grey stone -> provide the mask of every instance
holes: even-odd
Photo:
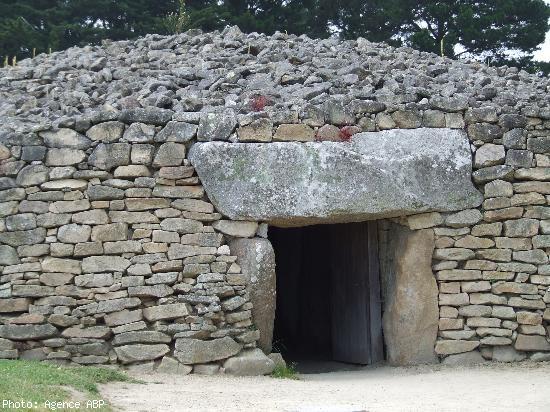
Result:
[[[224,220],[220,220],[213,223],[212,226],[217,230],[224,234],[235,237],[239,237],[250,238],[254,236],[256,232],[258,226],[258,222],[248,222],[236,221]]]
[[[160,146],[154,158],[153,162],[153,166],[157,167],[174,166],[180,166],[185,158],[186,149],[183,144],[168,142],[170,143],[165,143]]]
[[[452,227],[457,228],[470,226],[474,225],[478,223],[482,220],[482,215],[480,211],[476,209],[469,209],[471,210],[466,210],[455,213],[448,216],[445,221],[446,225]]]
[[[185,143],[189,141],[195,137],[197,133],[197,125],[189,123],[183,122],[170,121],[154,138],[155,142],[168,142]]]
[[[143,309],[143,315],[148,321],[152,322],[163,319],[173,319],[186,316],[190,314],[189,310],[186,304],[182,303],[176,303],[174,304],[170,304],[154,306],[148,307]]]
[[[21,169],[17,176],[16,181],[17,184],[24,187],[33,186],[39,185],[47,181],[49,173],[49,169],[43,165],[29,165]]]
[[[442,363],[446,365],[461,366],[466,366],[479,364],[488,362],[480,355],[482,354],[478,351],[473,351],[469,352],[461,353],[458,354],[450,355],[443,359]]]
[[[152,107],[147,107],[145,108],[137,108],[125,110],[122,111],[119,117],[119,120],[125,123],[130,123],[139,122],[162,126],[168,123],[172,118],[174,112],[170,110]]]
[[[155,129],[153,126],[142,123],[132,123],[126,130],[123,137],[122,141],[134,143],[152,143],[155,135]]]
[[[381,256],[385,256],[380,265],[385,268],[382,273],[392,273],[391,277],[383,279],[384,303],[383,327],[387,350],[387,360],[394,365],[406,365],[422,363],[433,363],[437,360],[434,349],[438,329],[439,313],[437,302],[438,288],[431,267],[431,260],[435,245],[433,230],[427,229],[412,231],[393,223],[390,227],[390,244],[381,247]],[[391,262],[391,268],[384,266],[385,262]],[[414,312],[406,309],[410,307],[415,307]]]
[[[63,259],[52,257],[45,257],[41,264],[42,271],[55,273],[56,272],[73,274],[77,274],[77,275],[81,273],[81,262],[78,260],[67,259]]]
[[[91,227],[87,225],[70,224],[59,227],[57,237],[60,242],[65,243],[75,243],[86,242],[89,240],[91,232]]]
[[[118,241],[127,240],[128,234],[128,223],[118,222],[120,223],[115,223],[103,225],[93,226],[91,234],[91,241],[101,241],[105,242],[110,241]]]
[[[134,345],[128,345],[115,347],[115,351],[119,361],[125,364],[157,359],[168,353],[171,349],[165,344],[156,344],[151,345],[143,344],[136,344]]]
[[[272,224],[299,225],[310,223],[353,221],[432,211],[452,211],[478,206],[481,202],[481,196],[471,183],[471,155],[467,139],[462,132],[437,129],[413,129],[355,135],[350,143],[325,142],[300,144],[296,143],[248,144],[207,143],[193,145],[189,157],[204,185],[209,198],[220,212],[234,220],[266,221]]]
[[[39,325],[20,325],[8,324],[0,326],[0,337],[12,340],[38,340],[50,338],[58,334],[58,330],[53,326],[49,324]]]
[[[250,294],[250,300],[253,306],[252,311],[252,316],[254,324],[260,332],[260,338],[258,342],[259,347],[266,353],[270,353],[272,348],[272,342],[275,313],[276,297],[275,254],[272,246],[268,239],[263,239],[255,238],[253,239],[234,239],[229,244],[232,254],[237,256],[239,264],[246,278]]]
[[[88,161],[89,164],[103,170],[110,170],[118,166],[128,165],[130,160],[130,152],[131,146],[126,143],[120,143],[106,144],[100,143],[89,156]]]
[[[182,364],[190,364],[205,363],[228,358],[238,353],[241,349],[241,345],[236,342],[230,337],[226,337],[207,341],[197,339],[185,338],[176,339],[174,355]]]
[[[84,151],[76,149],[64,148],[49,148],[46,157],[46,165],[51,166],[65,166],[77,164],[83,161],[86,156]]]
[[[124,198],[124,190],[108,186],[100,185],[91,185],[87,191],[88,197],[91,201],[102,200],[115,200]]]
[[[237,125],[237,119],[233,110],[225,110],[227,111],[206,113],[202,114],[201,117],[197,133],[197,137],[199,141],[204,141],[227,140]]]
[[[120,139],[124,131],[125,126],[123,123],[116,121],[109,121],[95,125],[89,129],[86,133],[87,137],[94,141],[100,141],[109,143],[114,142]]]
[[[172,339],[169,335],[156,331],[134,331],[130,332],[127,332],[116,335],[112,341],[112,344],[115,346],[123,345],[131,343],[170,343]]]
[[[503,134],[503,143],[506,148],[513,149],[523,149],[526,147],[527,133],[524,129],[513,129]]]
[[[16,249],[10,246],[6,245],[0,245],[0,266],[5,266],[12,265],[16,264],[20,262],[19,259]]]
[[[479,168],[503,164],[506,156],[504,146],[487,143],[477,149],[475,155],[474,167]]]
[[[65,128],[59,128],[61,129],[40,132],[40,135],[44,140],[45,145],[51,148],[67,148],[84,150],[89,148],[92,142],[88,138],[71,129]]]
[[[46,228],[37,228],[31,230],[8,232],[0,233],[0,242],[13,247],[16,247],[24,245],[30,245],[42,243],[45,239],[46,235]]]
[[[250,350],[246,350],[235,356],[226,360],[223,365],[226,374],[237,376],[258,376],[271,374],[275,367],[275,363],[269,358],[259,349],[252,349]]]
[[[186,375],[192,372],[192,366],[186,365],[181,364],[175,359],[169,356],[164,356],[156,370],[157,373],[166,374]]]
[[[124,272],[131,264],[129,260],[119,256],[91,256],[83,259],[82,264],[82,273],[99,273],[104,272],[115,271]]]
[[[550,351],[550,344],[547,340],[545,336],[532,335],[528,335],[518,334],[517,338],[514,344],[514,348],[519,351]]]

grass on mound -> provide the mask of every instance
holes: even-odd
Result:
[[[17,411],[45,411],[44,405],[45,401],[63,401],[72,400],[72,394],[65,387],[73,388],[82,393],[84,399],[79,399],[84,405],[86,399],[102,399],[98,394],[98,384],[116,381],[133,381],[130,377],[114,369],[95,367],[63,367],[51,364],[32,361],[16,360],[0,360],[0,409],[4,410],[1,403],[4,400],[37,402],[38,408],[28,409],[17,409]],[[111,410],[107,408],[102,410]]]

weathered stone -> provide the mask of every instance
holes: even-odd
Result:
[[[156,370],[157,373],[166,374],[186,375],[192,372],[192,366],[180,364],[177,360],[173,358],[168,356],[164,356]]]
[[[82,273],[99,273],[104,272],[115,271],[124,272],[131,264],[129,260],[119,256],[91,256],[83,259],[82,264]]]
[[[86,242],[89,240],[91,233],[91,227],[87,225],[70,224],[59,227],[57,237],[60,242],[67,243],[75,243]]]
[[[475,349],[480,345],[480,341],[455,340],[438,340],[435,347],[435,352],[440,355],[449,355],[467,352],[469,352]]]
[[[49,169],[43,165],[29,165],[22,168],[17,175],[16,182],[19,186],[27,187],[39,185],[47,181],[49,173]]]
[[[128,292],[129,296],[150,297],[155,297],[159,298],[168,296],[173,294],[174,290],[170,286],[163,284],[157,284],[159,285],[147,286],[136,286],[128,288]]]
[[[526,145],[526,140],[527,134],[525,130],[517,128],[519,129],[513,129],[503,134],[503,143],[506,148],[513,149],[524,149]]]
[[[189,311],[187,305],[183,303],[179,303],[175,304],[170,304],[154,306],[143,309],[143,314],[146,320],[151,322],[163,319],[173,319],[185,316],[189,314]]]
[[[13,265],[19,263],[19,258],[16,249],[10,246],[6,245],[0,245],[0,266],[4,266]]]
[[[514,349],[521,351],[550,351],[550,344],[544,336],[518,334],[517,338],[514,345]]]
[[[479,140],[485,142],[491,142],[498,138],[502,137],[502,129],[497,125],[481,123],[476,123],[468,126],[468,134],[472,140]]]
[[[49,324],[37,325],[19,325],[9,324],[0,326],[0,337],[12,340],[38,340],[50,338],[58,334],[58,330],[53,326]]]
[[[45,239],[46,235],[46,228],[38,228],[30,230],[9,232],[0,233],[0,242],[5,244],[9,246],[16,247],[24,245],[30,245],[42,243]]]
[[[537,219],[518,219],[504,222],[504,235],[508,237],[530,237],[536,235],[538,231],[540,223]]]
[[[93,201],[104,200],[109,200],[124,199],[124,190],[112,187],[100,185],[93,185],[88,188],[87,192],[89,200]]]
[[[201,232],[203,225],[201,222],[193,220],[180,218],[167,218],[162,221],[160,225],[163,230],[169,231],[173,231],[181,234]]]
[[[85,150],[90,147],[91,143],[90,139],[89,139],[75,131],[67,128],[59,128],[61,129],[40,132],[40,135],[44,140],[45,145],[52,148],[68,148]]]
[[[51,148],[47,150],[46,161],[46,165],[51,166],[65,166],[77,164],[83,161],[86,156],[84,151],[76,149],[64,148]]]
[[[217,210],[234,220],[257,220],[288,224],[347,221],[424,212],[433,210],[446,211],[479,206],[482,197],[471,185],[471,156],[465,135],[458,131],[437,131],[433,129],[417,129],[355,135],[351,143],[324,142],[300,144],[294,143],[248,144],[205,143],[192,146],[189,156]],[[412,196],[393,196],[405,188]],[[441,160],[441,168],[431,166],[435,158]],[[269,173],[269,178],[255,176],[260,171]],[[414,184],[409,177],[419,174]],[[430,167],[423,170],[423,163],[430,163]],[[320,161],[330,157],[330,162]]]
[[[81,263],[79,260],[63,259],[56,258],[52,257],[46,257],[41,264],[42,271],[47,272],[51,272],[53,273],[58,272],[72,274],[77,274],[77,275],[81,273]]]
[[[116,223],[96,226],[92,227],[91,238],[92,241],[118,241],[127,240],[128,234],[128,227],[127,223],[118,222],[120,223]]]
[[[87,210],[90,208],[90,203],[86,198],[81,200],[63,201],[58,201],[51,203],[50,202],[49,211],[53,213],[72,213]]]
[[[159,108],[153,107],[148,107],[144,108],[136,108],[124,110],[120,113],[119,119],[121,122],[128,123],[140,122],[145,123],[161,126],[165,125],[172,119],[173,111],[166,109]]]
[[[0,299],[0,313],[24,312],[28,311],[30,300],[25,298],[14,298],[12,299]]]
[[[450,355],[444,358],[442,362],[444,365],[463,366],[475,365],[488,362],[482,357],[480,351],[473,351],[469,352],[461,353]]]
[[[504,146],[487,143],[482,146],[476,150],[474,164],[475,168],[480,168],[502,164],[503,164],[506,156]]]
[[[472,175],[474,182],[479,183],[484,183],[489,182],[493,180],[500,179],[511,179],[514,174],[514,167],[507,165],[501,165],[497,166],[491,166],[476,170]]]
[[[116,326],[124,325],[130,323],[141,321],[143,317],[141,308],[137,310],[131,311],[124,310],[117,312],[113,312],[105,315],[104,319],[106,324],[111,327]]]
[[[492,360],[498,362],[517,362],[526,359],[526,354],[516,351],[513,347],[509,346],[497,346],[493,348],[493,353]]]
[[[115,347],[115,351],[119,361],[125,364],[142,361],[152,360],[160,358],[170,351],[170,348],[165,344],[150,345],[144,344],[137,344],[133,345],[128,345]]]
[[[226,374],[238,376],[258,376],[271,374],[275,367],[275,363],[269,358],[259,349],[253,349],[244,351],[237,355],[225,361],[223,366]]]
[[[170,343],[172,339],[169,335],[156,331],[132,331],[130,332],[126,332],[116,335],[114,339],[112,340],[112,344],[115,346],[123,345],[131,343]]]
[[[240,142],[270,142],[273,137],[273,124],[270,120],[266,119],[259,119],[252,122],[248,125],[238,128],[237,131],[238,138]]]
[[[222,112],[216,112],[206,113],[201,115],[200,121],[197,133],[197,137],[199,141],[204,141],[227,140],[237,125],[237,119],[233,110],[227,110]]]
[[[315,138],[315,134],[312,128],[306,125],[302,124],[281,124],[277,129],[272,139],[277,142],[312,142]]]
[[[177,339],[176,341],[174,355],[182,364],[192,364],[205,363],[228,358],[236,354],[241,350],[241,346],[228,336],[223,338],[206,341],[195,339],[185,338]]]
[[[74,280],[76,286],[81,287],[89,287],[87,288],[109,286],[113,285],[114,281],[113,275],[110,273],[97,273],[95,274],[88,274],[76,276]]]
[[[108,338],[111,334],[111,329],[107,327],[103,326],[92,326],[87,328],[73,327],[66,329],[62,332],[62,336],[68,338],[81,338],[100,339],[104,339]]]
[[[433,230],[427,229],[412,232],[398,225],[390,225],[390,242],[381,252],[381,256],[388,256],[380,263],[384,268],[384,261],[393,263],[391,268],[385,266],[384,273],[392,273],[391,278],[384,279],[385,286],[383,326],[387,350],[387,358],[390,363],[396,365],[404,365],[420,363],[436,363],[436,357],[434,350],[438,327],[439,313],[437,302],[438,290],[431,268],[432,256],[435,244]],[[416,311],[406,311],[405,307],[416,307]],[[415,342],[414,346],[409,342]],[[404,312],[408,315],[403,317]]]
[[[100,143],[94,150],[87,160],[89,164],[103,170],[112,170],[114,167],[128,165],[130,160],[130,152],[131,146],[126,143],[118,143],[108,144]]]
[[[122,137],[125,127],[124,123],[116,121],[109,121],[95,125],[89,129],[86,133],[87,137],[94,141],[99,141],[109,143],[114,142],[118,140]]]
[[[258,226],[257,222],[248,222],[236,221],[224,220],[220,220],[213,223],[212,226],[217,230],[227,235],[235,237],[242,237],[249,238],[254,236],[256,232]]]
[[[197,126],[193,124],[184,122],[174,121],[169,121],[166,125],[154,138],[155,142],[170,142],[185,143],[189,141],[195,137],[197,132]]]
[[[259,347],[266,353],[271,353],[274,320],[275,314],[276,296],[275,257],[273,248],[267,239],[235,239],[230,242],[230,248],[233,254],[238,257],[238,261],[242,269],[246,276],[250,294],[250,300],[253,306],[252,313],[252,317],[255,325],[260,332],[260,338],[258,342]]]
[[[176,143],[165,143],[160,146],[154,158],[153,166],[157,167],[174,166],[180,166],[185,158],[186,150],[185,145]]]

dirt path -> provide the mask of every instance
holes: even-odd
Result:
[[[238,378],[225,376],[208,377],[204,376],[135,375],[145,381],[146,385],[121,383],[105,384],[101,389],[101,394],[119,410],[137,412],[167,411],[171,412],[188,411],[258,412],[277,411],[301,412],[396,411],[550,411],[550,363],[514,365],[496,365],[463,368],[451,367],[390,368],[386,367],[349,372],[340,372],[310,375],[303,375],[299,381],[273,379],[269,377]]]

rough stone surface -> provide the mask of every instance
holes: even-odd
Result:
[[[246,277],[249,285],[250,295],[250,300],[253,306],[252,311],[252,315],[254,323],[260,332],[260,338],[258,342],[259,347],[267,354],[271,353],[276,301],[276,288],[275,255],[273,248],[269,240],[265,239],[253,238],[255,239],[236,239],[231,241],[229,245],[231,252],[237,256],[237,261]]]
[[[275,143],[270,145],[252,144],[243,145],[212,143],[194,145],[189,155],[214,205],[225,215],[238,220],[262,220],[278,224],[299,224],[321,222],[337,222],[395,216],[430,211],[449,211],[478,206],[482,197],[471,185],[471,157],[465,136],[457,131],[433,131],[436,129],[418,129],[355,135],[351,143]]]
[[[226,374],[238,376],[252,376],[267,375],[271,373],[275,367],[275,363],[269,358],[259,349],[254,349],[245,351],[225,361],[223,365]]]
[[[196,339],[184,338],[176,340],[174,356],[183,364],[195,364],[211,362],[216,360],[228,358],[240,352],[241,346],[229,337],[219,338],[208,341],[204,341]]]
[[[438,288],[431,267],[431,258],[435,246],[433,230],[429,229],[412,232],[398,225],[393,225],[389,233],[390,243],[383,246],[381,253],[385,255],[389,266],[393,266],[393,269],[385,268],[382,273],[392,274],[392,277],[383,278],[382,283],[385,306],[383,320],[384,335],[386,343],[388,362],[394,365],[406,365],[422,363],[435,363],[437,359],[434,350],[438,327],[439,313],[437,303]],[[405,310],[414,306],[415,310]]]

